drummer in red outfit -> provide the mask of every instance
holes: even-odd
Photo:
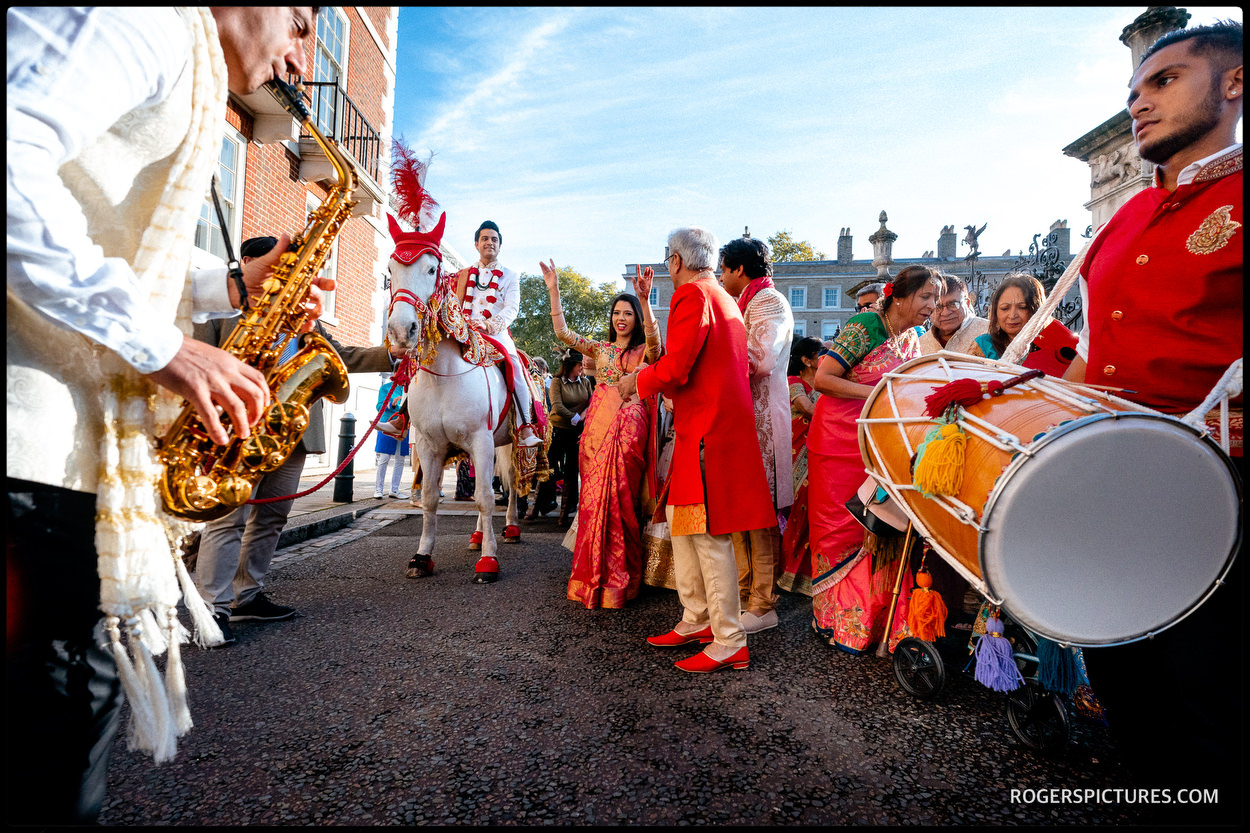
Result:
[[[1243,44],[1241,23],[1222,23],[1171,32],[1150,47],[1131,82],[1128,103],[1140,157],[1157,165],[1154,184],[1124,205],[1093,240],[1080,274],[1086,324],[1066,378],[1129,388],[1124,397],[1166,413],[1182,415],[1199,406],[1243,349],[1243,204],[1242,147],[1234,138],[1242,114]],[[1124,758],[1144,785],[1175,790],[1186,788],[1218,789],[1218,803],[1151,806],[1146,812],[1163,814],[1156,821],[1192,824],[1237,822],[1243,808],[1244,762],[1244,652],[1240,557],[1213,596],[1185,619],[1150,639],[1120,646],[1084,649],[1088,672]],[[1234,457],[1241,458],[1240,396],[1235,419],[1230,419],[1230,446]],[[1168,554],[1183,562],[1185,552]]]
[[[743,317],[735,302],[714,279],[719,245],[714,235],[701,228],[683,228],[670,233],[668,265],[674,286],[667,329],[667,354],[654,364],[622,379],[618,385],[622,397],[662,393],[673,400],[676,429],[665,511],[670,526],[677,591],[684,610],[682,620],[667,634],[647,638],[650,644],[664,648],[694,642],[711,643],[703,652],[676,663],[679,669],[703,674],[728,667],[745,668],[749,661],[747,639],[740,620],[737,565],[730,534],[774,525],[776,518],[759,448],[747,368],[747,338]]]
[[[1141,157],[1157,163],[1154,185],[1135,196],[1101,229],[1085,257],[1080,281],[1086,324],[1077,347],[1078,356],[1064,378],[1130,389],[1125,397],[1165,413],[1184,415],[1200,404],[1243,349],[1243,262],[1244,255],[1242,146],[1233,139],[1241,113],[1241,67],[1223,72],[1220,85],[1212,86],[1210,60],[1190,53],[1190,40],[1161,48],[1141,65],[1128,100]],[[1241,457],[1241,397],[1236,398],[1230,428],[1230,453]],[[1200,139],[1174,148],[1193,129],[1208,127]]]

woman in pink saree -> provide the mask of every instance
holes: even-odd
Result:
[[[832,645],[857,655],[888,636],[890,650],[905,633],[906,605],[902,602],[910,595],[911,575],[907,570],[899,604],[887,635],[885,623],[902,552],[898,545],[869,536],[844,505],[867,478],[860,451],[856,421],[869,394],[884,374],[920,354],[917,329],[933,312],[944,285],[938,273],[926,266],[906,266],[884,289],[881,299],[870,309],[853,317],[821,358],[813,385],[820,393],[808,435],[810,545],[812,557],[813,629]]]
[[[623,293],[614,298],[610,310],[610,342],[593,341],[573,332],[566,326],[560,300],[558,274],[553,264],[541,263],[543,277],[549,291],[555,335],[561,342],[593,358],[597,385],[584,415],[584,427],[580,440],[579,462],[581,479],[572,570],[566,597],[589,608],[620,608],[639,593],[643,572],[642,519],[656,493],[654,455],[655,399],[622,399],[615,385],[621,377],[660,357],[659,329],[647,301],[654,273],[650,267],[638,273],[635,283],[636,294]]]

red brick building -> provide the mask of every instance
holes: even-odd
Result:
[[[347,345],[382,344],[387,298],[383,287],[386,259],[391,251],[385,211],[390,192],[388,172],[394,108],[398,7],[323,7],[318,15],[315,40],[308,53],[310,72],[305,78],[305,103],[322,133],[339,144],[353,161],[360,184],[354,196],[359,203],[337,236],[324,272],[335,276],[338,288],[328,297],[323,322],[334,338]],[[333,170],[313,138],[294,121],[266,89],[244,97],[230,96],[218,180],[233,248],[248,238],[303,230],[308,213],[326,197]],[[350,399],[343,405],[327,404],[327,455],[309,457],[306,472],[330,471],[336,466],[341,416],[349,412],[356,417],[357,440],[376,413],[377,392],[384,377],[376,373],[352,374]],[[223,264],[225,251],[211,199],[206,198],[196,235],[197,265]],[[372,442],[363,448],[356,467],[373,467]]]

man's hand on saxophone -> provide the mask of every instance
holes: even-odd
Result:
[[[226,445],[230,438],[218,415],[218,406],[228,415],[240,438],[247,437],[269,403],[271,394],[263,373],[223,350],[185,337],[180,349],[165,367],[147,375],[150,379],[183,397],[194,406],[211,438],[217,444]],[[290,246],[290,234],[283,233],[269,251],[256,257],[242,256],[243,279],[252,304],[263,295],[263,286],[281,256]],[[332,278],[314,277],[304,304],[309,318],[303,331],[309,331],[323,309],[323,293],[334,289],[336,284]],[[242,307],[241,299],[234,283],[227,279],[230,301],[237,309]]]
[[[245,437],[250,434],[250,427],[258,421],[269,402],[270,392],[263,373],[220,349],[185,336],[176,356],[163,368],[147,375],[153,381],[184,397],[194,406],[211,438],[217,444],[224,445],[229,442],[229,435],[219,419],[216,405],[220,405],[230,418],[238,436]]]
[[[288,250],[291,240],[290,234],[282,233],[273,248],[265,254],[255,257],[242,257],[243,280],[248,292],[250,305],[254,305],[263,294],[263,286],[282,254]],[[305,305],[309,314],[307,323],[301,332],[311,331],[313,322],[320,317],[323,310],[323,293],[335,290],[336,284],[335,279],[317,276],[313,278]],[[231,303],[237,308],[243,307],[236,287],[231,282],[228,286]]]

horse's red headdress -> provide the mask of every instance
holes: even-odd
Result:
[[[400,218],[409,222],[416,231],[404,232],[395,217],[388,213],[389,229],[396,246],[391,256],[397,261],[406,265],[412,264],[422,253],[431,252],[441,261],[442,255],[439,246],[444,232],[446,216],[444,212],[433,229],[425,232],[420,231],[421,215],[430,214],[437,203],[423,187],[427,166],[416,158],[397,138],[393,143],[393,155],[392,184],[395,191],[397,212]]]

